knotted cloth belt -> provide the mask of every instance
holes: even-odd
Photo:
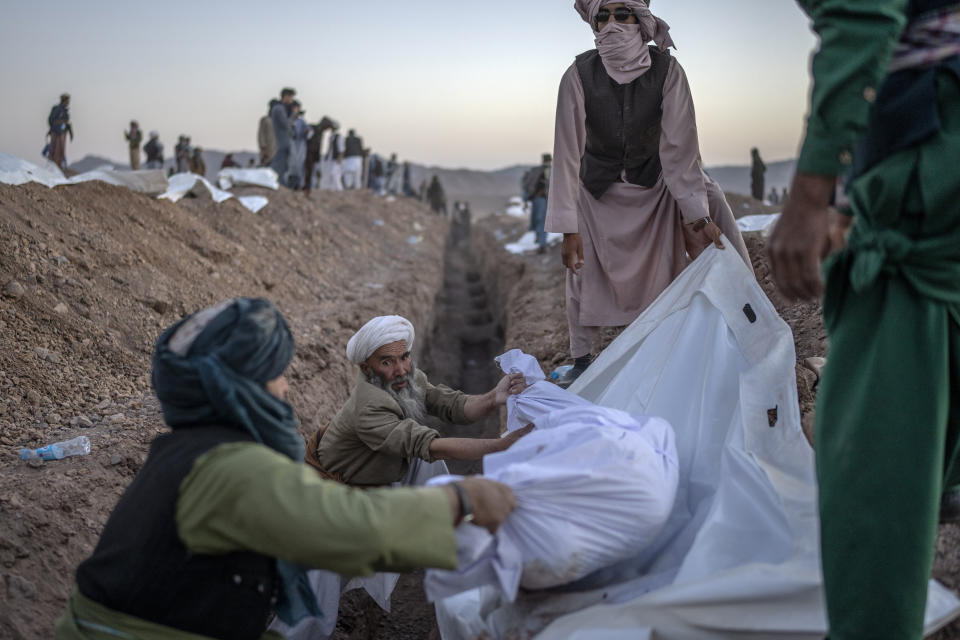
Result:
[[[856,292],[862,292],[873,284],[881,274],[889,276],[900,275],[910,283],[921,295],[951,304],[960,304],[960,234],[954,233],[919,239],[914,239],[895,229],[871,229],[860,220],[851,231],[847,247],[843,252],[851,258],[849,271],[850,283]]]
[[[947,304],[956,323],[960,324],[960,231],[923,238],[912,238],[899,230],[886,228],[874,229],[861,217],[852,229],[845,249],[831,257],[826,266],[832,277],[844,277],[844,270],[854,292],[863,293],[883,277],[902,277],[921,295]]]

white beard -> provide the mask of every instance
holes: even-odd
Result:
[[[368,381],[375,386],[387,392],[399,405],[403,414],[404,418],[413,420],[422,425],[427,415],[424,391],[415,382],[414,378],[416,371],[415,367],[411,367],[411,374],[393,379],[390,383],[385,382],[381,377],[372,371],[367,376]],[[393,384],[404,380],[408,383],[398,391],[393,388]]]

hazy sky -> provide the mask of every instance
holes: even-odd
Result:
[[[366,0],[360,2],[211,0],[110,1],[106,0],[0,0],[0,149],[37,163],[43,146],[48,112],[63,90],[72,94],[71,114],[76,138],[67,148],[70,162],[90,153],[126,161],[122,132],[132,118],[146,130],[159,129],[168,156],[181,132],[191,135],[194,144],[220,150],[255,150],[257,122],[281,86],[295,86],[312,122],[326,114],[355,129],[374,150],[429,164],[489,169],[537,161],[540,153],[551,149],[558,82],[576,54],[594,47],[592,33],[573,8],[573,0],[484,1]],[[678,58],[687,72],[696,105],[703,158],[708,165],[749,163],[749,148],[756,145],[768,161],[795,156],[807,102],[809,55],[817,43],[795,2],[767,0],[655,0],[651,7],[670,24]]]

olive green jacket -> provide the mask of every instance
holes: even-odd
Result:
[[[333,420],[320,440],[317,455],[325,470],[340,477],[349,484],[364,485],[387,485],[402,480],[412,459],[434,460],[430,452],[430,443],[440,435],[437,431],[405,417],[399,404],[388,392],[374,385],[361,373],[352,394]],[[425,392],[425,408],[429,414],[449,423],[464,424],[469,423],[463,411],[468,395],[444,386],[433,386],[422,371],[417,370],[414,376],[415,384]]]
[[[196,553],[217,555],[240,551],[252,551],[309,567],[323,569],[346,575],[368,575],[380,570],[405,571],[418,567],[456,568],[456,544],[449,501],[440,489],[387,489],[364,491],[321,479],[313,469],[255,443],[232,443],[219,446],[200,457],[181,485],[176,510],[178,534],[187,548]],[[58,621],[55,634],[57,640],[113,640],[117,638],[197,640],[198,636],[158,625],[106,608],[74,591],[63,616]]]

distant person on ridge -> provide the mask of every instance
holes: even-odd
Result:
[[[779,196],[777,191],[775,187],[770,189],[771,191],[767,197],[767,201],[772,205],[777,205],[779,202]]]
[[[547,209],[547,197],[550,179],[552,156],[545,152],[542,156],[542,164],[527,172],[524,177],[525,182],[524,187],[525,196],[531,204],[531,220],[530,229],[535,232],[538,246],[538,253],[544,253],[546,249],[546,233],[544,229]]]
[[[293,140],[289,165],[287,185],[292,189],[299,190],[304,182],[304,172],[307,153],[308,141],[314,134],[313,128],[307,122],[303,116],[305,111],[299,101],[294,100],[292,112],[293,128]]]
[[[403,172],[402,177],[403,183],[402,187],[403,193],[406,197],[414,197],[416,195],[412,186],[411,169],[410,161],[403,161]]]
[[[283,88],[281,92],[280,100],[274,100],[271,105],[270,117],[273,129],[276,146],[276,150],[270,165],[277,174],[280,184],[286,185],[287,176],[289,171],[290,154],[293,142],[293,106],[295,90],[291,88]]]
[[[762,160],[757,148],[751,148],[751,194],[754,199],[762,201],[765,189],[765,178],[766,166]]]
[[[392,153],[386,167],[387,181],[387,192],[392,195],[398,195],[402,190],[402,179],[401,168],[398,162],[397,153]]]
[[[546,230],[564,234],[562,258],[566,268],[566,309],[574,367],[561,382],[568,385],[587,368],[600,327],[626,326],[636,319],[690,262],[711,245],[723,249],[722,233],[749,266],[750,260],[736,222],[719,186],[703,172],[691,94],[682,67],[666,50],[673,45],[668,25],[651,13],[645,1],[608,2],[601,0],[576,0],[575,9],[592,28],[598,48],[580,54],[562,77],[559,90],[552,171],[549,190]]]
[[[190,170],[190,157],[189,138],[183,135],[180,135],[175,150],[175,155],[174,160],[177,173],[188,173]]]
[[[221,164],[221,169],[228,168],[235,168],[239,166],[234,159],[232,153],[227,153],[224,157]]]
[[[326,131],[339,126],[336,122],[327,116],[323,116],[320,122],[312,125],[312,133],[308,136],[306,150],[306,155],[304,169],[304,180],[303,189],[308,197],[309,197],[315,182],[319,183],[317,176],[316,166],[321,160],[321,153],[323,137]]]
[[[384,164],[379,154],[372,154],[370,158],[370,187],[375,194],[379,196],[385,195],[385,173]]]
[[[141,145],[143,137],[143,133],[136,121],[130,121],[130,131],[123,132],[128,143],[130,164],[131,170],[139,170],[141,162]]]
[[[73,132],[69,114],[70,95],[65,93],[60,96],[60,102],[51,109],[48,119],[50,142],[49,157],[52,162],[61,169],[65,169],[67,135],[73,140]]]
[[[345,142],[345,146],[343,166],[343,185],[345,189],[357,189],[362,187],[363,161],[363,141],[356,133],[354,129],[350,129]]]
[[[259,164],[263,167],[269,166],[276,153],[276,140],[271,115],[272,108],[275,100],[271,100],[268,104],[268,110],[267,114],[261,117],[258,126],[258,132],[257,137],[259,153]]]
[[[142,149],[146,154],[147,158],[145,166],[148,169],[163,169],[163,146],[159,139],[159,133],[156,131],[151,131],[149,135],[149,139]]]
[[[190,160],[190,171],[195,174],[205,178],[206,175],[206,166],[202,156],[202,150],[199,146],[193,149],[193,151]]]
[[[321,164],[321,189],[326,190],[340,191],[343,189],[342,176],[342,164],[345,151],[345,140],[343,136],[338,133],[339,125],[335,124],[332,128],[328,143],[328,148]]]
[[[446,216],[447,212],[447,203],[444,189],[437,175],[433,175],[427,191],[427,199],[433,211],[438,214]]]

